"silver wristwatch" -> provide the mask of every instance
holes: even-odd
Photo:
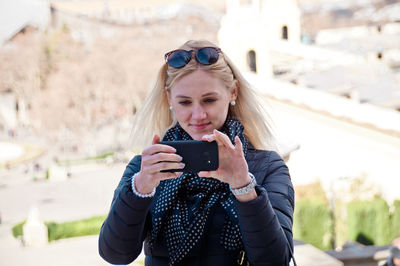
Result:
[[[255,187],[257,183],[255,177],[252,173],[248,172],[250,173],[248,173],[251,178],[251,180],[249,184],[245,186],[240,188],[234,189],[231,188],[232,194],[236,196],[243,195],[248,193],[255,188]]]

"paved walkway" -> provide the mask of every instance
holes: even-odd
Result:
[[[34,205],[38,206],[40,219],[44,221],[68,221],[86,218],[96,215],[103,215],[107,213],[113,196],[113,192],[119,181],[125,167],[124,163],[110,166],[92,164],[73,168],[71,179],[56,182],[46,181],[33,181],[32,177],[26,175],[21,168],[0,171],[0,210],[2,217],[2,223],[0,227],[0,265],[13,266],[28,265],[32,266],[77,265],[110,265],[100,258],[97,249],[97,236],[74,238],[52,242],[45,247],[37,248],[31,248],[23,247],[20,242],[12,236],[11,229],[15,224],[26,219],[30,209]]]
[[[98,237],[96,236],[89,236],[87,237],[83,237],[60,240],[42,247],[35,248],[31,247],[22,247],[19,242],[14,239],[10,239],[6,242],[3,238],[0,243],[0,252],[1,260],[0,265],[9,266],[19,266],[23,265],[36,266],[70,266],[74,265],[85,266],[97,266],[110,265],[98,255],[97,245]],[[138,265],[144,265],[138,262],[143,261],[143,257],[137,259],[137,261],[130,264],[131,266]]]

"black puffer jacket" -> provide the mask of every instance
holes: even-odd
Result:
[[[251,265],[288,265],[293,251],[292,226],[292,217],[294,209],[294,192],[287,167],[277,152],[256,150],[249,147],[247,158],[249,171],[255,175],[257,182],[256,190],[258,195],[257,199],[247,202],[236,201],[236,205],[239,215],[239,221],[247,258]],[[99,253],[107,261],[113,264],[128,264],[137,258],[142,249],[143,241],[146,255],[146,265],[158,266],[168,265],[168,252],[165,245],[159,244],[150,250],[145,239],[151,225],[150,210],[152,206],[152,198],[139,198],[132,193],[131,186],[131,176],[140,170],[141,157],[136,155],[128,165],[115,192],[110,212],[101,229],[99,240]],[[214,208],[213,215],[206,227],[206,233],[201,245],[191,252],[179,265],[213,265],[226,266],[237,265],[237,259],[240,251],[226,251],[219,242],[221,229],[225,218],[222,208]]]

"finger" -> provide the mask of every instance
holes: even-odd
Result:
[[[152,143],[153,145],[161,141],[161,139],[159,135],[155,134],[153,137]]]
[[[234,147],[229,138],[227,135],[215,129],[214,128],[214,132],[217,142],[221,143],[223,145],[232,149],[234,149]]]
[[[241,141],[239,137],[237,135],[235,138],[235,149],[237,149],[241,151],[243,150],[243,146]]]
[[[150,171],[154,173],[159,172],[160,172],[163,170],[179,169],[183,169],[185,166],[185,164],[181,162],[159,162],[150,166],[149,167]]]
[[[178,177],[182,175],[184,173],[182,172],[175,172],[177,176]]]
[[[168,145],[160,144],[154,144],[149,147],[145,149],[142,151],[142,155],[153,155],[153,154],[162,152],[167,153],[175,153],[176,151],[176,149]]]
[[[145,163],[142,163],[142,170],[148,174],[152,175],[156,175],[161,172],[161,173],[165,173],[160,171],[164,170],[179,169],[183,169],[185,166],[185,164],[181,162],[172,162],[164,161],[153,163],[149,163],[149,159],[148,161],[147,159]]]
[[[200,171],[198,174],[199,177],[212,177],[216,176],[216,171]]]
[[[174,153],[158,153],[148,156],[146,156],[145,160],[145,164],[148,165],[155,164],[161,162],[181,162],[183,158],[179,155]]]
[[[224,146],[224,144],[223,139],[222,141],[220,137],[217,137],[217,130],[215,129],[214,129],[213,133],[214,131],[213,137],[216,142],[217,142],[218,146]]]
[[[215,135],[213,134],[210,134],[202,136],[202,140],[205,141],[211,142],[215,140]]]

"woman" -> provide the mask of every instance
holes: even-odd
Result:
[[[288,265],[292,255],[293,246],[292,235],[292,219],[294,204],[294,193],[287,167],[276,152],[264,150],[266,141],[272,137],[261,106],[250,87],[222,50],[207,41],[189,41],[178,49],[165,54],[166,63],[161,68],[155,86],[136,117],[133,135],[135,144],[153,143],[143,149],[141,156],[135,156],[128,165],[115,192],[110,212],[102,227],[99,238],[99,253],[107,261],[114,264],[129,264],[140,254],[144,240],[145,265]],[[163,140],[190,140],[217,141],[219,149],[219,168],[215,171],[192,173],[167,173],[160,170],[183,168],[182,159],[171,146],[157,144],[161,139],[157,133],[163,133]]]
[[[400,237],[397,238],[393,240],[389,250],[390,252],[390,254],[383,266],[400,266]]]

